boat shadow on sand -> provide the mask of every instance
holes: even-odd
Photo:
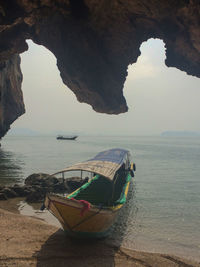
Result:
[[[47,241],[43,245],[40,251],[37,252],[35,256],[37,260],[37,267],[52,266],[74,266],[98,266],[96,267],[105,266],[115,266],[116,257],[116,253],[119,253],[122,242],[127,228],[128,220],[130,213],[133,208],[131,203],[133,203],[134,193],[133,182],[131,184],[129,192],[126,203],[118,215],[116,222],[113,226],[110,233],[110,237],[103,239],[76,239],[67,237],[61,229],[49,237]]]
[[[64,234],[62,230],[59,230],[49,238],[42,247],[40,251],[35,255],[37,259],[37,267],[52,266],[96,266],[100,267],[101,266],[114,266],[114,259],[117,248],[110,246],[106,245],[102,239],[101,241],[95,240],[82,240],[67,238]]]

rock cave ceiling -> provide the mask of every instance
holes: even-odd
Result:
[[[200,78],[200,0],[194,0],[63,0],[0,0],[0,137],[4,136],[14,121],[25,112],[23,100],[23,95],[21,91],[22,75],[20,68],[20,54],[28,49],[27,39],[33,40],[36,44],[44,46],[52,52],[57,59],[57,65],[64,84],[73,91],[79,101],[90,104],[95,111],[111,114],[125,113],[128,109],[123,93],[123,86],[126,79],[128,65],[136,62],[140,52],[139,48],[142,43],[150,38],[158,38],[164,41],[166,48],[166,59],[165,64],[169,67],[174,67]]]

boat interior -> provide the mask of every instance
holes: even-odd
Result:
[[[105,177],[97,174],[89,181],[73,193],[68,196],[69,199],[72,198],[79,200],[85,200],[96,206],[102,206],[104,207],[117,205],[120,198],[122,198],[122,194],[124,194],[124,188],[127,181],[127,175],[128,175],[127,171],[118,171],[115,176],[113,181],[111,181]]]

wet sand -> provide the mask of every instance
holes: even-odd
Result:
[[[200,266],[200,264],[195,262],[189,261],[175,256],[160,254],[135,251],[115,246],[110,246],[102,240],[86,241],[88,240],[76,240],[68,238],[58,226],[49,225],[41,218],[37,219],[32,217],[19,214],[18,207],[19,209],[18,203],[24,199],[12,199],[8,201],[0,201],[0,266],[38,266],[43,267],[48,266],[69,266],[95,266],[99,267],[106,266],[150,266],[154,267],[159,266],[170,266],[168,267],[179,266],[187,267],[196,266]]]

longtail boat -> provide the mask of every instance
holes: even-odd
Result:
[[[67,136],[59,135],[55,138],[58,140],[77,140],[75,139],[79,136]]]
[[[112,149],[101,152],[91,159],[82,163],[78,163],[52,175],[62,174],[64,178],[64,173],[71,171],[80,171],[82,176],[83,171],[90,173],[91,177],[87,179],[87,182],[71,193],[65,196],[63,196],[52,194],[47,194],[44,203],[45,207],[58,219],[66,233],[71,236],[82,237],[104,237],[109,234],[109,230],[115,220],[116,216],[126,201],[129,186],[131,179],[134,175],[135,168],[135,164],[130,162],[130,151],[123,149]]]

